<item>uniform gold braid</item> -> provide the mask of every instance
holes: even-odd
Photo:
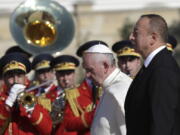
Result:
[[[26,72],[26,66],[24,64],[14,60],[10,62],[3,67],[3,73],[5,73],[10,70],[16,69],[20,69]]]
[[[84,125],[86,128],[89,127],[85,119],[84,114],[83,112],[81,115],[81,118]]]
[[[85,127],[88,127],[88,125],[86,121],[84,116],[85,112],[84,111],[79,104],[77,100],[77,99],[78,98],[74,99],[76,105],[79,111],[80,111],[81,119]]]
[[[88,127],[88,125],[85,119],[84,115],[84,111],[79,104],[77,100],[77,99],[79,96],[80,95],[78,89],[69,89],[71,90],[67,89],[69,90],[65,90],[66,94],[66,98],[68,101],[73,112],[76,117],[81,117],[81,119],[85,127]]]
[[[118,58],[120,56],[130,56],[128,55],[132,56],[141,57],[141,55],[140,54],[136,52],[134,48],[125,47],[123,48],[118,51],[117,50],[117,54]]]
[[[31,124],[33,125],[37,125],[42,121],[43,117],[43,115],[41,111],[40,114],[39,119],[35,122]]]
[[[35,65],[35,69],[37,70],[43,68],[49,68],[50,66],[50,61],[46,60],[44,60]]]
[[[84,113],[83,109],[82,109],[77,100],[78,99],[74,99],[76,105],[81,114]]]
[[[77,107],[76,100],[74,99],[78,99],[76,98],[80,96],[78,95],[80,95],[78,89],[69,89],[65,90],[66,99],[67,99],[72,110],[75,116],[78,117],[80,116],[80,114]]]

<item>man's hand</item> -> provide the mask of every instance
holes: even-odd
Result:
[[[21,84],[14,84],[11,88],[9,94],[9,95],[5,102],[6,104],[7,105],[11,107],[14,105],[14,101],[15,102],[17,97],[19,93],[23,92],[26,86],[25,86]]]

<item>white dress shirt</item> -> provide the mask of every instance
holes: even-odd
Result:
[[[124,114],[124,104],[126,95],[129,87],[132,81],[132,79],[123,73],[117,68],[106,78],[106,79],[103,84],[103,89],[104,91],[99,104],[96,110],[95,115],[91,129],[91,135],[126,135],[125,119]]]
[[[152,60],[156,55],[157,54],[167,46],[162,46],[158,48],[149,54],[148,56],[144,61],[144,66],[147,67],[148,67],[148,66]]]

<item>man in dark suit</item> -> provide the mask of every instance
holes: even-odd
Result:
[[[165,21],[161,16],[154,14],[148,14],[140,17],[136,24],[133,32],[131,33],[130,38],[135,44],[136,50],[141,54],[144,59],[144,65],[135,78],[132,83],[130,87],[126,98],[125,105],[125,111],[127,131],[127,135],[180,135],[180,70],[176,62],[170,52],[165,47],[167,40],[168,34],[168,30],[167,25]]]

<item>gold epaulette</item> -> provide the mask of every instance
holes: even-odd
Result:
[[[79,90],[75,88],[73,89],[69,89],[65,90],[65,93],[67,101],[68,101],[71,108],[73,112],[76,117],[79,117],[80,115],[79,108],[80,110],[79,105],[77,101],[77,99],[80,95],[79,91],[77,91]]]
[[[39,96],[38,99],[38,104],[42,105],[42,106],[50,112],[51,112],[51,100],[42,95],[43,96]]]

